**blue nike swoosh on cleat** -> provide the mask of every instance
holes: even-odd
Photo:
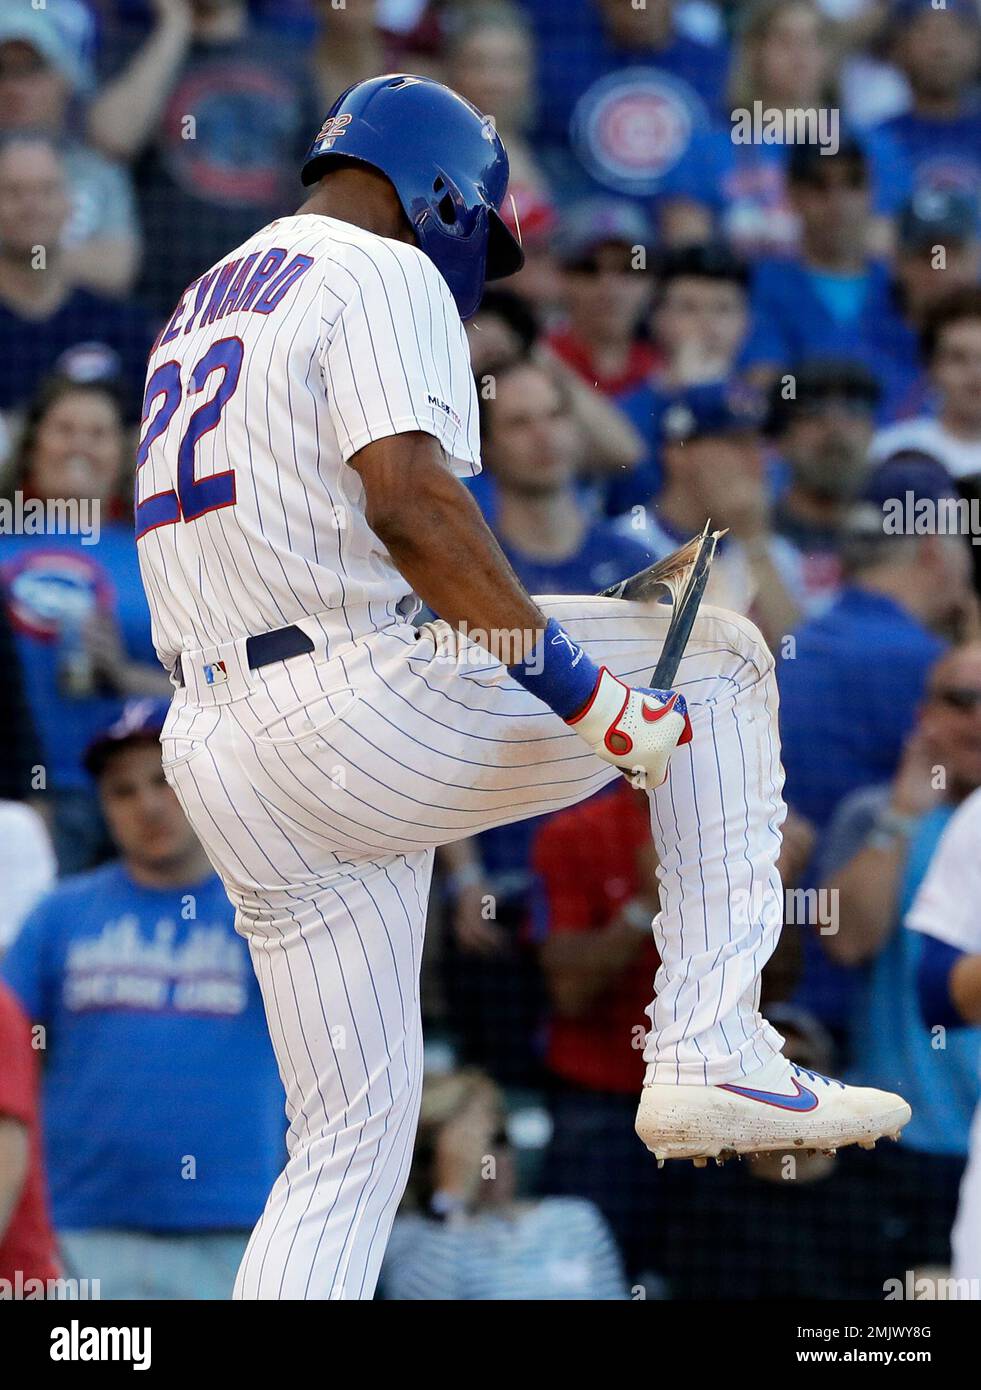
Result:
[[[798,1093],[794,1096],[742,1087],[734,1084],[721,1084],[718,1089],[726,1090],[749,1099],[790,1111],[808,1112],[816,1108],[819,1103],[817,1095],[794,1079],[793,1083]]]

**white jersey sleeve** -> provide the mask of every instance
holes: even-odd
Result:
[[[925,877],[907,915],[906,925],[968,953],[981,953],[981,791],[976,791],[958,809],[944,830]]]
[[[372,441],[403,432],[421,431],[435,435],[459,475],[471,475],[480,471],[479,416],[466,334],[447,284],[431,261],[415,247],[375,237],[369,247],[354,241],[339,247],[324,288],[322,369],[329,411],[344,462]]]

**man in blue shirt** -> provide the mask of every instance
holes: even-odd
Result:
[[[919,368],[916,334],[900,315],[889,266],[868,256],[866,249],[871,206],[867,158],[856,141],[844,139],[836,155],[825,154],[817,145],[795,145],[788,160],[788,181],[792,200],[801,220],[800,254],[794,257],[762,259],[757,265],[751,290],[755,329],[747,349],[747,359],[757,370],[775,375],[808,358],[847,357],[863,363],[876,375],[882,389],[881,417],[889,420],[896,403],[907,395]]]
[[[843,529],[842,555],[844,583],[837,601],[782,643],[779,652],[780,724],[787,804],[817,827],[819,862],[823,836],[841,800],[857,790],[889,781],[895,773],[926,686],[927,674],[947,645],[940,633],[951,629],[972,601],[970,553],[961,535],[885,533],[883,505],[891,498],[936,502],[956,496],[944,476],[926,468],[920,477],[905,465],[885,465],[872,476],[863,500],[850,512]],[[805,967],[799,998],[830,1026],[846,1031],[852,1014],[850,976],[827,961],[813,934],[804,939]],[[813,868],[803,886],[814,886]]]
[[[981,195],[981,114],[972,92],[981,53],[981,18],[974,0],[901,0],[895,7],[896,56],[907,77],[912,93],[912,108],[875,128],[886,141],[871,148],[880,178],[893,188],[897,202],[921,190],[960,190],[978,200]]]
[[[100,1280],[102,1298],[229,1298],[248,1234],[282,1165],[283,1094],[246,945],[235,933],[231,907],[163,774],[158,740],[168,706],[162,701],[145,700],[128,703],[120,719],[89,747],[87,759],[120,860],[64,881],[41,901],[22,927],[3,962],[3,974],[31,1019],[45,1030],[44,1124],[53,1216],[68,1276]]]
[[[963,536],[941,534],[888,534],[884,506],[890,498],[936,503],[957,497],[941,471],[889,463],[872,474],[863,497],[845,521],[842,549],[844,585],[833,607],[804,625],[783,646],[778,674],[781,697],[780,721],[787,800],[823,831],[841,799],[854,790],[890,780],[896,768],[925,688],[927,674],[947,644],[944,637],[962,617],[972,599],[970,554]]]

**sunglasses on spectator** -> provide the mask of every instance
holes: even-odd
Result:
[[[981,690],[967,687],[949,687],[937,690],[933,693],[933,698],[953,708],[964,712],[977,710],[981,705]]]

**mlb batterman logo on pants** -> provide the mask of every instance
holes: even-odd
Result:
[[[626,771],[645,780],[661,873],[663,909],[652,926],[663,963],[645,1051],[647,1070],[636,1126],[658,1159],[872,1142],[906,1123],[910,1109],[898,1096],[854,1088],[792,1067],[758,1008],[759,976],[782,927],[782,891],[776,865],[783,811],[773,661],[754,625],[738,615],[702,607],[680,661],[677,691],[649,689],[672,607],[617,597],[530,598],[516,581],[458,477],[479,471],[478,407],[462,319],[477,310],[485,281],[520,269],[523,253],[500,217],[509,171],[502,141],[474,107],[432,80],[397,74],[359,83],[336,100],[302,170],[310,195],[297,214],[273,221],[187,288],[149,359],[135,523],[157,650],[176,687],[162,739],[165,773],[224,881],[256,969],[287,1098],[289,1160],[254,1231],[235,1285],[237,1298],[371,1298],[411,1158],[422,1080],[419,968],[434,847],[581,800]],[[477,663],[445,659],[450,628],[518,636]],[[442,618],[415,630],[415,592]],[[736,914],[737,901],[760,902],[760,912]]]

